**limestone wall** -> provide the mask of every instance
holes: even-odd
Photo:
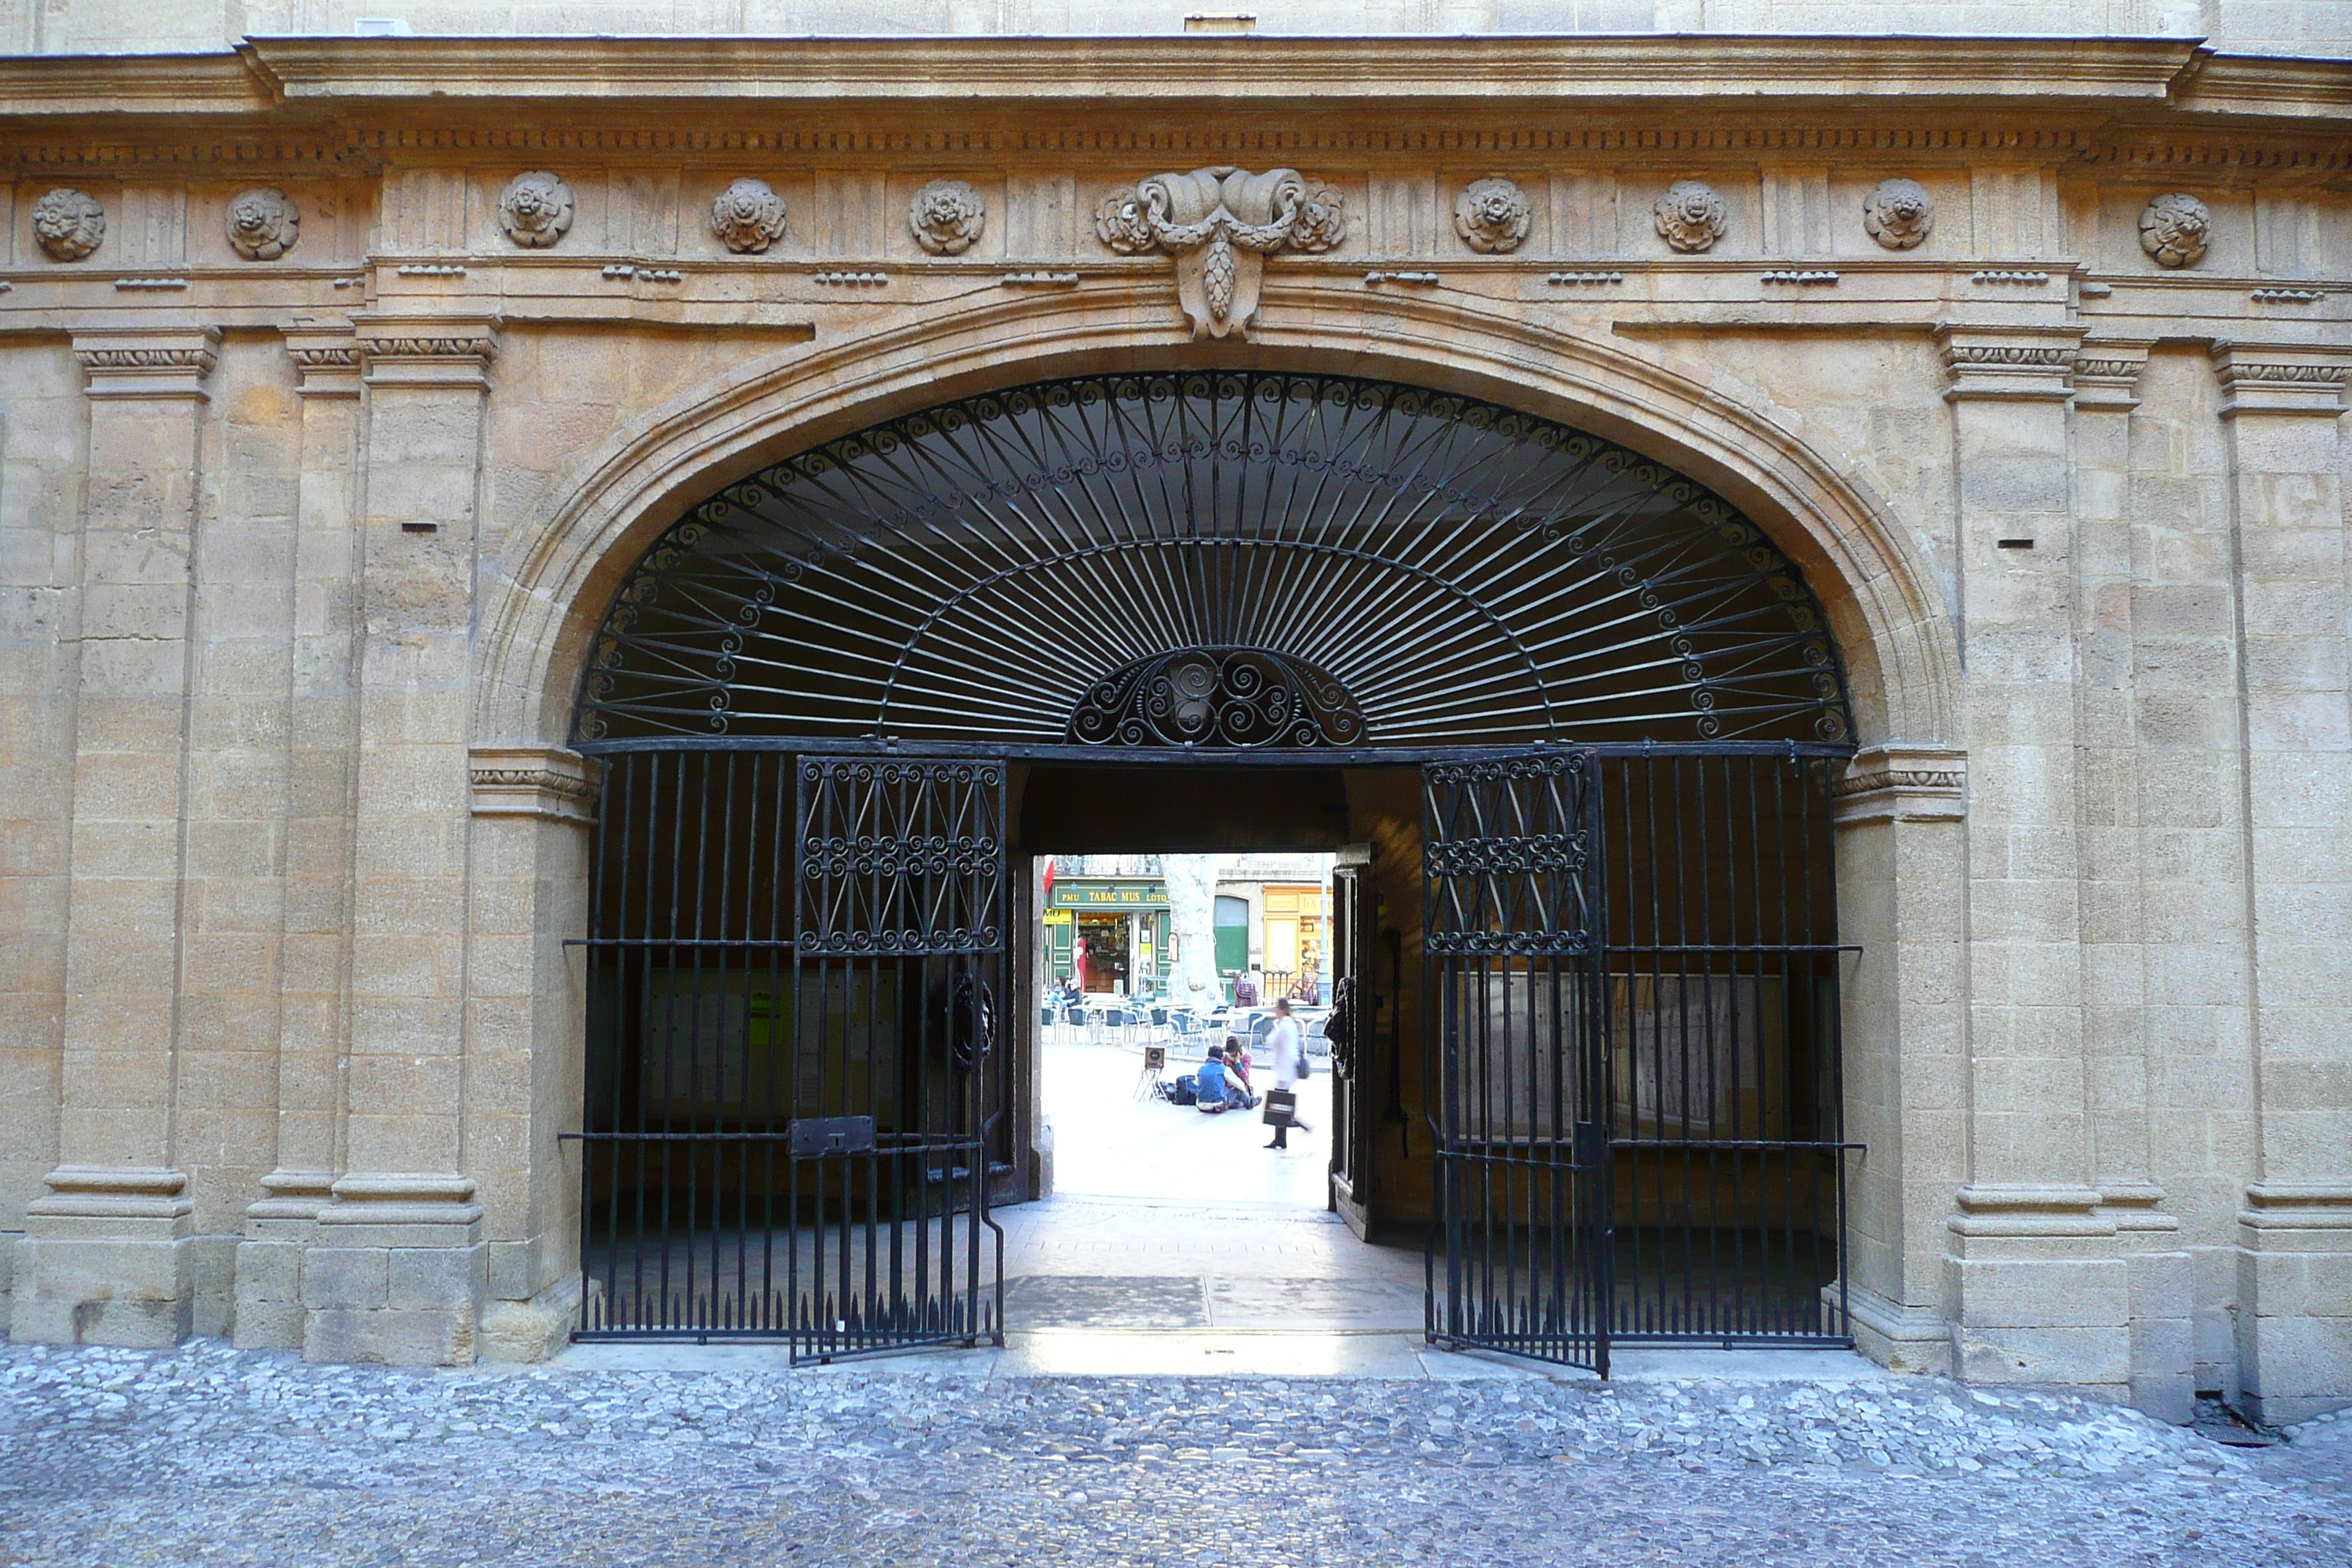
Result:
[[[247,61],[18,68],[0,157],[0,1268],[17,1335],[152,1342],[198,1330],[332,1356],[450,1361],[544,1351],[576,1300],[580,971],[562,943],[581,927],[593,769],[564,748],[581,647],[625,569],[688,500],[786,450],[957,393],[1070,370],[1236,363],[1340,368],[1475,392],[1621,438],[1719,489],[1772,530],[1830,608],[1853,673],[1864,745],[1840,795],[1849,1115],[1856,1157],[1853,1282],[1864,1348],[1901,1364],[2095,1388],[2172,1413],[2193,1387],[2231,1387],[2273,1415],[2352,1399],[2352,992],[2331,935],[2352,927],[2352,731],[2341,417],[2352,353],[2352,198],[2342,190],[2347,82],[2323,68],[2194,59],[2186,46],[2014,47],[1994,63],[1924,45],[1804,46],[1767,74],[1787,103],[1746,104],[1759,58],[1700,42],[1621,47],[1617,76],[1570,89],[1563,56],[1496,55],[1511,94],[1463,93],[1444,50],[1291,52],[1277,80],[1178,43],[1133,58],[1167,99],[1114,107],[1063,57],[866,51],[853,66],[600,43],[567,54],[265,45]],[[1169,255],[1105,243],[1104,204],[1144,176],[1216,163],[1295,167],[1337,196],[1337,244],[1269,258],[1254,321],[1188,318]],[[712,204],[746,179],[782,203],[782,237],[731,248]],[[981,217],[949,244],[916,203],[936,181],[964,181]],[[1499,180],[1517,195],[1482,229],[1466,194]]]

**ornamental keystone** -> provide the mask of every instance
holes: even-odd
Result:
[[[1105,197],[1096,211],[1096,230],[1102,244],[1123,256],[1160,250],[1176,259],[1181,304],[1192,323],[1194,339],[1252,333],[1256,321],[1265,257],[1284,248],[1308,254],[1326,252],[1340,243],[1345,228],[1342,197],[1332,188],[1310,189],[1297,170],[1280,168],[1259,174],[1223,165],[1152,176]]]

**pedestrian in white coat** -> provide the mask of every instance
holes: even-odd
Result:
[[[1266,1040],[1274,1071],[1273,1087],[1294,1093],[1308,1073],[1302,1026],[1291,1016],[1291,1004],[1287,998],[1276,998],[1272,1005],[1276,1016]],[[1272,1149],[1287,1148],[1287,1133],[1294,1125],[1304,1131],[1311,1131],[1307,1124],[1294,1118],[1276,1123],[1275,1139],[1265,1147]]]

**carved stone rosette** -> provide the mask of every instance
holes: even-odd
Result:
[[[2197,266],[2205,257],[2210,238],[2211,216],[2206,204],[2192,195],[2175,192],[2154,196],[2141,214],[2137,223],[2141,248],[2161,267],[2175,268]]]
[[[32,216],[35,237],[42,252],[56,262],[79,261],[93,254],[102,245],[107,228],[103,208],[96,199],[77,188],[54,188],[35,202]]]
[[[1328,187],[1311,190],[1298,171],[1284,168],[1256,174],[1229,166],[1213,166],[1191,172],[1159,174],[1105,197],[1096,211],[1096,230],[1102,244],[1123,256],[1158,250],[1175,258],[1181,302],[1197,338],[1247,334],[1255,326],[1265,257],[1283,248],[1317,255],[1339,245],[1345,230],[1342,197]]]
[[[1728,211],[1723,197],[1710,185],[1698,180],[1680,180],[1673,183],[1654,205],[1654,225],[1657,233],[1677,253],[1701,253],[1710,248],[1724,234]]]
[[[786,203],[766,181],[746,176],[734,181],[712,201],[710,228],[730,252],[738,254],[763,254],[783,237],[787,225]]]
[[[1530,202],[1522,189],[1507,178],[1493,177],[1475,181],[1455,198],[1453,221],[1458,237],[1474,251],[1482,254],[1507,254],[1518,248],[1529,232],[1532,214]]]
[[[244,191],[230,204],[226,221],[227,238],[234,251],[247,260],[276,260],[298,245],[299,209],[276,187],[258,187]]]
[[[1900,177],[1883,180],[1864,198],[1864,230],[1884,247],[1893,250],[1914,249],[1931,235],[1934,224],[1934,202],[1928,192],[1916,181]]]
[[[501,227],[515,245],[528,248],[551,247],[559,242],[572,224],[574,197],[567,183],[552,173],[535,171],[517,174],[508,184],[499,198],[499,216]]]
[[[985,201],[967,181],[944,179],[929,182],[910,200],[908,221],[914,237],[925,251],[933,255],[961,255],[981,238],[985,225]]]

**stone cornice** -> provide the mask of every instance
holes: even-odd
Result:
[[[483,816],[525,816],[582,825],[594,821],[596,787],[602,764],[562,747],[537,745],[503,747],[478,746],[471,749],[468,761],[473,814]]]
[[[1967,786],[1966,753],[1956,749],[1892,743],[1862,749],[1851,761],[1845,773],[1833,784],[1833,819],[1840,827],[1885,822],[1958,821],[1965,816]]]
[[[2199,52],[2188,40],[1864,37],[1473,36],[1469,37],[999,37],[601,38],[260,37],[239,47],[258,81],[287,100],[476,97],[588,100],[746,98],[771,100],[1118,100],[1316,101],[1339,99],[1503,100],[2164,100]]]
[[[2221,342],[2211,345],[2210,357],[2223,396],[2219,413],[2226,419],[2248,413],[2305,415],[2336,418],[2345,413],[2345,389],[2352,381],[2352,351],[2332,346]]]

